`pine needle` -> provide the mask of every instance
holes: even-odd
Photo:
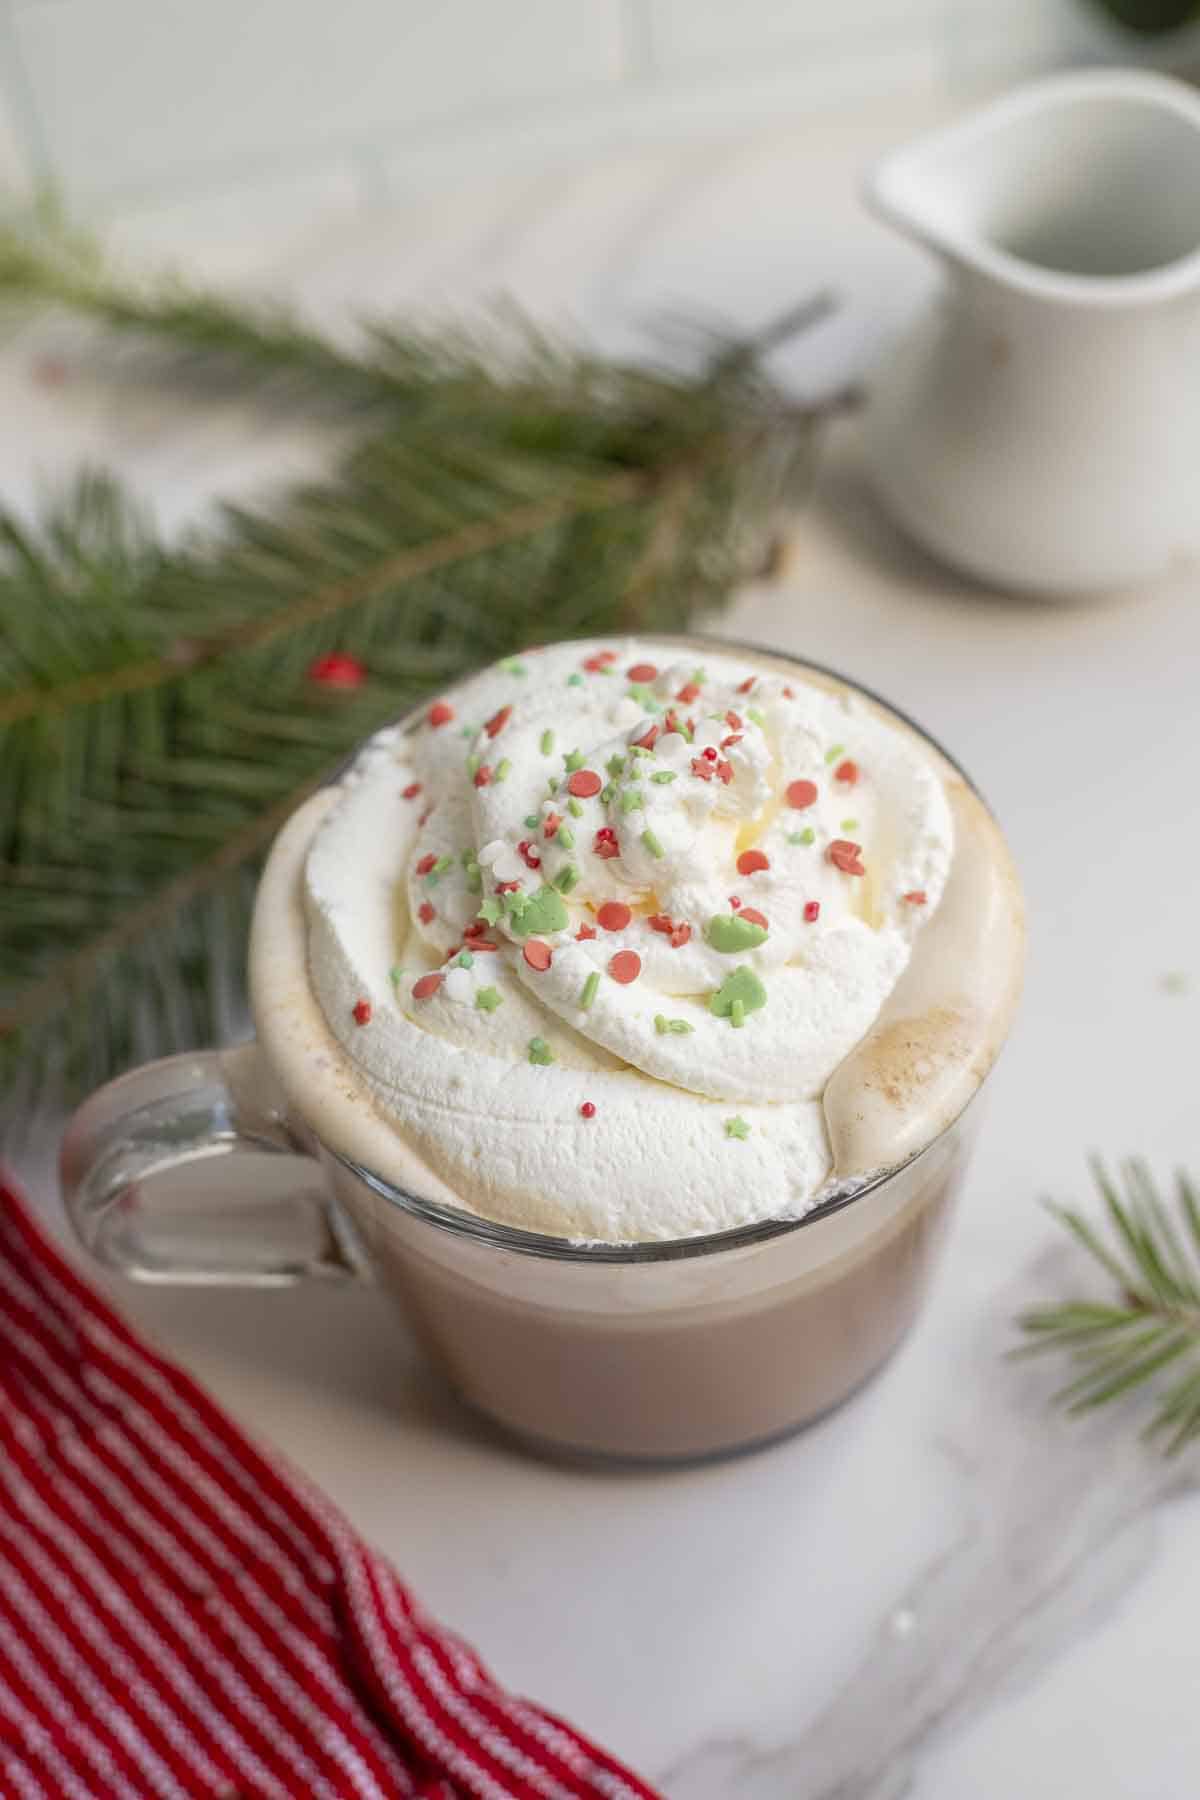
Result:
[[[1080,1372],[1056,1397],[1071,1412],[1089,1411],[1133,1390],[1154,1384],[1157,1398],[1145,1435],[1162,1443],[1172,1455],[1200,1434],[1200,1210],[1192,1184],[1180,1173],[1172,1201],[1162,1198],[1144,1162],[1134,1159],[1123,1164],[1118,1184],[1097,1161],[1092,1170],[1105,1209],[1106,1233],[1072,1209],[1048,1202],[1048,1208],[1118,1288],[1113,1301],[1068,1300],[1027,1310],[1017,1321],[1031,1339],[1016,1355],[1055,1351],[1065,1354]],[[1174,1364],[1173,1378],[1164,1385],[1155,1380]]]
[[[402,319],[365,321],[345,343],[329,339],[286,310],[110,269],[91,243],[44,219],[0,226],[0,300],[32,310],[70,307],[160,378],[288,400],[353,421],[356,438],[324,481],[298,486],[258,511],[230,505],[207,538],[169,547],[111,475],[84,471],[32,527],[0,508],[0,1077],[25,1112],[43,1082],[72,1095],[141,1057],[214,1039],[238,1013],[239,967],[257,863],[280,822],[363,738],[480,664],[553,637],[683,628],[762,561],[779,504],[809,467],[813,423],[763,378],[758,343],[709,341],[690,366],[628,366],[571,349],[508,313],[489,335],[412,330]],[[351,654],[368,672],[361,686],[336,690],[313,680],[314,665],[331,651]],[[811,306],[768,326],[763,345],[814,321]]]

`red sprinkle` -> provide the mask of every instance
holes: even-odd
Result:
[[[486,921],[478,917],[464,928],[464,938],[471,939],[483,936],[487,929]]]
[[[925,890],[916,890],[906,893],[903,897],[904,901],[910,904],[919,906],[927,904],[927,896]]]
[[[443,980],[442,973],[434,972],[419,978],[412,988],[412,997],[417,1000],[424,1000],[433,996],[438,990]]]
[[[547,841],[554,837],[562,823],[562,816],[555,812],[546,816],[543,825],[543,836]]]
[[[742,741],[742,734],[738,733],[732,733],[721,741],[720,749],[728,749]]]
[[[740,909],[743,904],[739,896],[734,895],[730,896],[729,903],[732,909],[736,911]]]
[[[354,689],[362,685],[367,675],[366,667],[355,657],[346,653],[335,652],[317,658],[308,669],[309,679],[318,684],[344,689]]]
[[[539,869],[541,865],[540,855],[529,840],[523,840],[518,843],[518,852],[522,857],[527,867],[534,870]]]
[[[865,868],[861,860],[861,846],[850,840],[836,839],[831,842],[826,853],[830,863],[842,872],[852,875],[861,876],[865,874]]]
[[[589,672],[599,672],[606,666],[617,660],[617,652],[610,650],[604,650],[584,660],[582,667]]]
[[[657,723],[652,723],[640,738],[633,741],[636,746],[652,750],[658,738],[660,728]]]
[[[853,760],[847,759],[840,763],[834,771],[836,780],[846,785],[851,786],[855,785],[859,779],[860,772],[857,764]]]
[[[737,859],[737,869],[740,874],[747,876],[759,871],[769,869],[770,865],[769,859],[765,853],[757,849],[751,849],[741,853]]]
[[[747,694],[752,690],[756,677],[750,676],[739,685],[737,689],[738,693]]]
[[[820,903],[814,900],[806,903],[803,914],[805,921],[810,923],[814,922],[818,919],[820,912]]]
[[[728,785],[732,782],[734,775],[733,765],[727,760],[721,760],[717,766],[717,775],[724,785]]]
[[[421,921],[427,924],[433,921],[436,915],[434,906],[427,901],[423,901],[418,910],[418,915]]]
[[[471,939],[469,947],[472,952],[496,952],[500,947],[494,942],[481,938],[476,937]]]
[[[550,968],[553,956],[551,947],[542,940],[530,939],[523,946],[523,957],[526,964],[536,971],[543,972]]]
[[[818,798],[818,790],[815,783],[806,779],[799,779],[791,782],[786,789],[786,796],[789,806],[798,810],[803,810],[812,806]]]
[[[692,758],[691,767],[692,773],[699,778],[710,782],[715,771],[712,763],[701,757]]]
[[[726,713],[725,718],[732,732],[740,732],[743,728],[743,722],[739,715],[731,710]]]
[[[410,800],[414,798],[421,792],[422,784],[419,782],[413,782],[406,787],[402,792],[402,797],[406,800]]]
[[[794,691],[789,686],[785,686],[782,691],[784,696],[789,699],[794,699],[795,697]]]
[[[513,709],[511,704],[503,707],[485,723],[484,729],[489,739],[494,739],[506,725],[511,717]]]
[[[519,881],[500,882],[495,885],[495,892],[498,894],[510,893],[520,891],[521,886],[521,882]]]
[[[596,1113],[596,1109],[595,1104],[589,1101],[584,1101],[580,1106],[579,1110],[582,1117],[586,1119],[590,1119],[594,1117]]]
[[[604,929],[611,932],[623,930],[630,922],[632,916],[630,906],[618,901],[608,901],[601,905],[596,914],[599,925]]]
[[[647,921],[648,927],[654,931],[668,935],[675,929],[674,922],[668,914],[656,914],[648,917]]]
[[[370,1002],[365,999],[359,999],[355,1004],[353,1010],[353,1017],[357,1025],[364,1026],[369,1023],[372,1017],[372,1007]]]
[[[684,923],[677,926],[671,935],[671,945],[675,948],[681,947],[691,940],[692,930],[690,924]]]
[[[593,845],[593,851],[596,856],[602,859],[611,859],[617,857],[620,853],[619,843],[612,828],[608,827],[601,827],[597,831]]]
[[[769,928],[769,922],[765,915],[753,907],[743,907],[741,911],[741,918],[766,930]]]
[[[439,701],[432,706],[427,716],[429,725],[436,728],[451,722],[455,716],[453,708],[446,701]]]
[[[416,863],[416,874],[423,876],[431,872],[437,860],[435,853],[427,853]]]
[[[434,809],[432,805],[425,808],[419,816],[418,821],[419,828],[423,828]]]
[[[568,792],[573,796],[581,799],[593,797],[600,792],[603,784],[600,776],[594,770],[582,769],[570,773],[567,782]]]
[[[694,683],[688,682],[675,695],[676,700],[685,705],[692,703],[700,696],[701,688]]]
[[[483,788],[491,783],[493,771],[490,765],[483,764],[474,773],[473,781],[476,788]]]
[[[585,941],[596,938],[597,934],[595,927],[583,922],[580,926],[576,934],[576,941]]]
[[[706,761],[715,762],[718,760],[718,751],[713,747],[709,746],[703,750],[702,754]]]
[[[629,668],[627,672],[627,677],[630,682],[641,684],[649,683],[656,679],[658,672],[657,667],[650,663],[638,663]]]
[[[608,968],[612,979],[622,985],[627,985],[636,980],[641,971],[641,960],[636,952],[624,950],[615,954],[610,961]]]

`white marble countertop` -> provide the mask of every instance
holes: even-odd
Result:
[[[747,1460],[675,1473],[597,1474],[542,1467],[484,1434],[431,1380],[403,1327],[378,1294],[328,1288],[263,1294],[124,1290],[126,1307],[239,1416],[317,1478],[441,1616],[474,1641],[505,1681],[580,1722],[679,1800],[1125,1800],[1180,1800],[1196,1791],[1200,1717],[1194,1702],[1200,1554],[1195,1454],[1167,1467],[1140,1449],[1128,1419],[1063,1424],[1046,1410],[1052,1372],[1004,1362],[1013,1313],[1078,1269],[1036,1202],[1041,1193],[1083,1198],[1087,1150],[1197,1164],[1194,1040],[1200,1023],[1196,921],[1200,574],[1087,607],[1057,608],[975,591],[924,562],[876,517],[861,487],[852,422],[830,439],[816,496],[796,520],[784,577],[740,596],[721,628],[841,666],[910,710],[964,760],[1006,825],[1027,883],[1033,932],[1027,1002],[998,1073],[964,1204],[930,1308],[888,1370],[853,1403],[806,1434]],[[787,133],[614,154],[574,168],[513,170],[334,232],[227,217],[205,233],[174,220],[175,247],[234,275],[270,278],[330,314],[355,301],[440,306],[506,288],[540,310],[569,313],[606,342],[629,341],[661,305],[697,304],[751,328],[809,289],[830,282],[846,297],[839,319],[789,357],[791,378],[832,385],[858,370],[929,285],[925,263],[860,216],[853,195],[861,162],[932,115],[928,96]],[[252,486],[310,463],[314,444],[222,404],[186,421],[149,398],[113,394],[69,359],[51,383],[23,341],[1,361],[0,491],[20,496],[85,453],[118,464],[174,524],[216,489]]]

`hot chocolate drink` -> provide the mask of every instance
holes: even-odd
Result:
[[[345,777],[304,806],[281,835],[263,879],[252,938],[252,992],[260,1039],[293,1111],[311,1130],[377,1268],[401,1289],[420,1332],[469,1400],[529,1438],[561,1447],[640,1456],[690,1455],[751,1442],[804,1421],[840,1398],[889,1351],[911,1315],[965,1140],[964,1112],[1000,1048],[1020,986],[1022,907],[1009,856],[990,814],[958,769],[908,722],[849,684],[787,659],[692,641],[572,643],[529,652],[476,676],[367,745]]]

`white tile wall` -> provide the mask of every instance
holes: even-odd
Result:
[[[504,109],[618,83],[625,69],[622,0],[435,0],[126,0],[10,0],[13,28],[32,94],[63,177],[74,186],[149,186],[249,158],[300,156],[417,128],[434,120]]]
[[[1096,21],[1085,0],[335,0],[0,0],[0,184],[45,170],[87,208],[136,214],[147,234],[171,236],[174,209],[196,205],[225,243],[265,230],[302,229],[305,210],[352,212],[389,191],[428,198],[468,177],[518,164],[535,177],[595,149],[710,136],[863,96],[1024,72],[1072,56],[1130,56],[1137,46]]]

